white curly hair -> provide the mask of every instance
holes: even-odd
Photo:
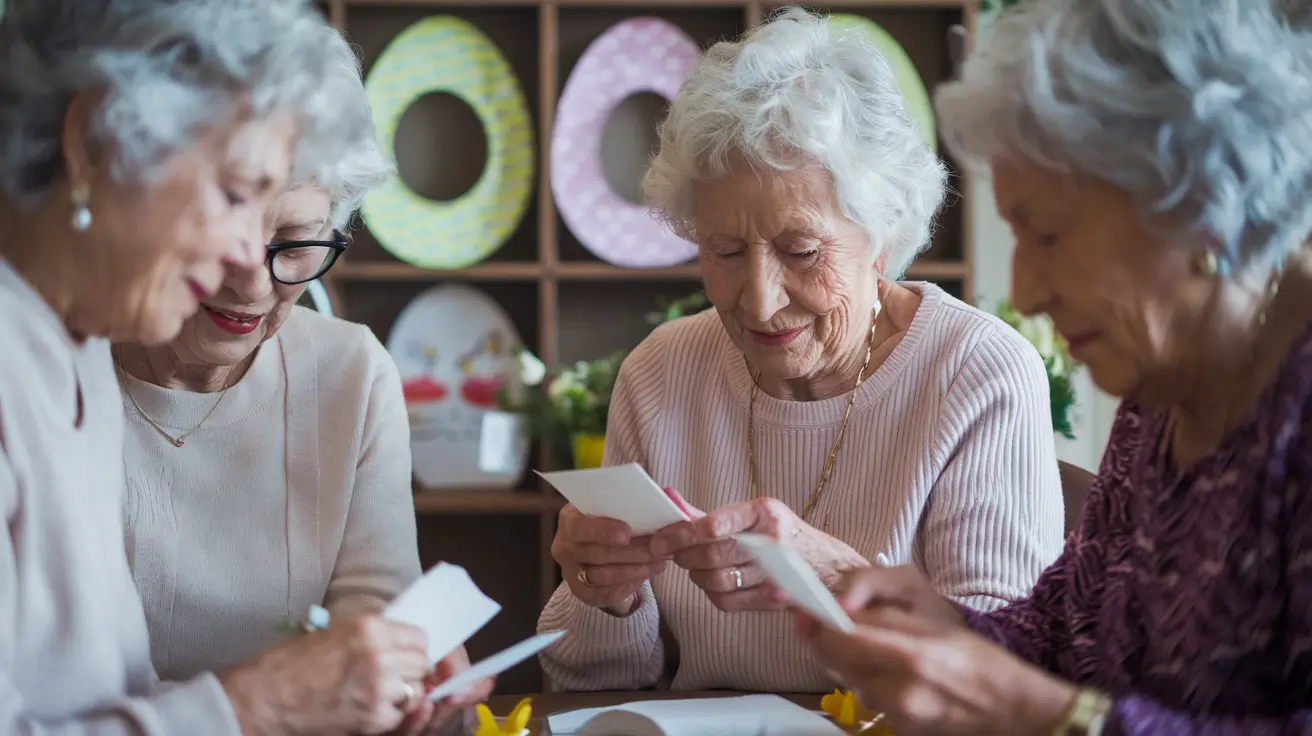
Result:
[[[788,171],[802,164],[818,164],[830,174],[842,212],[865,230],[872,247],[871,259],[887,256],[886,274],[898,277],[929,243],[935,216],[944,199],[947,173],[909,116],[892,68],[866,33],[830,24],[827,18],[795,6],[784,9],[737,41],[716,43],[704,55],[676,97],[660,130],[660,148],[642,182],[643,199],[682,237],[697,242],[693,188],[697,182],[725,172],[734,153],[763,170]]]
[[[1121,187],[1144,204],[1145,213],[1168,214],[1215,241],[1222,272],[1250,268],[1272,270],[1312,235],[1312,33],[1312,4],[1306,0],[1045,0],[1024,2],[999,16],[963,67],[961,79],[940,88],[935,98],[941,135],[952,151],[972,167],[996,160],[1029,162],[1057,171],[1088,175]]]

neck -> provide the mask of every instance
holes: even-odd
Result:
[[[79,341],[89,336],[103,336],[108,334],[108,325],[92,316],[109,314],[108,301],[98,298],[104,293],[94,278],[86,278],[97,271],[77,256],[76,237],[65,221],[61,222],[54,206],[45,205],[33,212],[21,212],[10,202],[0,200],[0,223],[9,223],[0,227],[0,254],[56,314],[74,340]],[[47,200],[56,201],[56,195],[51,195]]]
[[[164,388],[199,393],[217,392],[230,387],[239,381],[251,364],[254,354],[234,365],[209,365],[183,360],[170,345],[149,348],[127,344],[115,346],[113,350],[115,360],[124,372],[138,379]]]
[[[1193,380],[1180,381],[1174,395],[1161,402],[1145,401],[1164,405],[1172,418],[1172,457],[1179,464],[1186,465],[1217,448],[1227,435],[1249,416],[1267,386],[1278,371],[1293,341],[1303,333],[1312,317],[1312,258],[1304,251],[1289,261],[1273,299],[1263,292],[1257,295],[1245,321],[1251,326],[1216,342],[1225,342],[1193,362],[1199,372]],[[1265,315],[1265,324],[1259,324],[1261,313]]]

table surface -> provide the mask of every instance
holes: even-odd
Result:
[[[645,691],[598,692],[588,693],[542,693],[529,696],[519,695],[497,695],[489,699],[488,704],[495,716],[505,717],[523,697],[532,697],[533,715],[530,724],[530,733],[534,736],[546,736],[546,715],[584,708],[611,706],[642,700],[729,697],[747,694],[735,691]],[[780,696],[810,709],[819,709],[821,694],[810,694],[779,693]]]

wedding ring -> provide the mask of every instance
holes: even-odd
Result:
[[[741,570],[737,568],[730,569],[730,574],[734,581],[734,585],[735,589],[741,589],[743,586],[743,578]]]
[[[405,689],[403,697],[395,703],[396,707],[401,710],[409,710],[416,699],[418,692],[412,683],[407,682],[403,685]]]
[[[586,568],[581,565],[576,576],[579,581],[586,587],[593,587],[588,578]]]

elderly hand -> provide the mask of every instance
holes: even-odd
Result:
[[[651,540],[651,552],[658,557],[672,555],[675,564],[688,570],[693,583],[703,589],[716,607],[726,612],[777,609],[783,605],[777,590],[749,555],[732,540],[732,535],[747,532],[765,535],[798,551],[827,585],[837,583],[844,571],[870,564],[851,547],[807,524],[782,502],[771,498],[761,498],[726,506],[708,513],[697,511],[670,492],[695,517],[692,521],[673,524],[657,532]]]
[[[486,700],[491,694],[495,680],[490,678],[481,681],[462,693],[444,699],[435,703],[429,702],[425,699],[418,709],[410,712],[395,733],[407,736],[417,736],[447,732],[458,733],[463,731],[462,725],[464,712],[472,706]],[[429,692],[443,682],[468,669],[471,665],[465,647],[460,647],[437,663],[425,682],[425,691]]]
[[[325,732],[383,733],[396,727],[423,694],[423,680],[429,669],[426,635],[417,628],[372,615],[335,621],[325,630],[294,636],[249,664],[232,669],[220,677],[244,733]]]
[[[590,517],[577,510],[572,504],[568,504],[560,511],[557,531],[551,547],[553,557],[561,566],[564,578],[574,595],[585,603],[617,616],[630,615],[639,601],[638,592],[645,581],[664,570],[668,560],[649,551],[647,537],[635,536],[627,525],[615,519]]]
[[[929,589],[927,581],[922,587],[905,568],[888,570],[870,569],[850,575],[838,599],[852,615],[857,630],[847,635],[824,627],[803,611],[795,611],[800,637],[809,644],[819,661],[847,686],[855,690],[865,706],[882,713],[891,730],[899,736],[922,734],[1004,734],[1045,736],[1053,732],[1076,697],[1076,688],[1025,662],[967,629],[960,611]]]

